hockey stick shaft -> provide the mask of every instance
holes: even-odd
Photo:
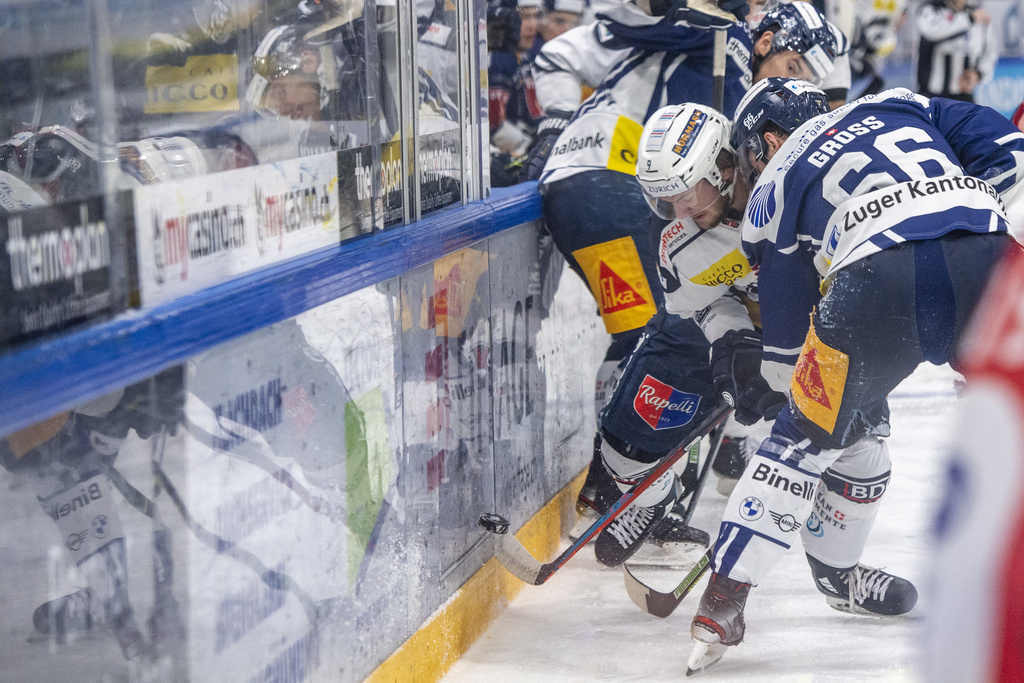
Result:
[[[683,524],[688,526],[694,512],[698,500],[703,490],[704,485],[719,451],[724,438],[725,421],[722,421],[716,426],[711,435],[711,443],[706,461],[699,475],[694,491],[688,504],[686,512],[683,519]]]
[[[726,62],[726,47],[727,35],[725,29],[714,29],[713,81],[713,88],[712,105],[715,110],[724,114],[724,93]]]
[[[516,577],[528,584],[539,585],[545,582],[563,565],[608,525],[644,491],[673,467],[676,462],[687,453],[690,445],[709,433],[734,410],[731,406],[722,404],[716,407],[693,431],[690,436],[643,479],[628,492],[624,494],[573,543],[551,562],[542,563],[534,557],[513,534],[507,534],[507,523],[503,518],[485,513],[481,517],[481,525],[489,531],[502,535],[494,553],[500,563]],[[484,523],[487,517],[505,522],[503,530],[497,531]]]

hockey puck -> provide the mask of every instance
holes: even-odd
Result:
[[[496,534],[506,534],[510,524],[507,519],[497,514],[484,512],[480,516],[478,523],[482,528],[491,533]]]

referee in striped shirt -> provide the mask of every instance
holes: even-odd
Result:
[[[998,57],[995,38],[992,34],[990,16],[984,9],[967,4],[967,0],[927,0],[919,6],[916,15],[916,26],[919,37],[916,70],[918,92],[928,97],[943,97],[972,102],[974,91],[980,83],[991,77]]]

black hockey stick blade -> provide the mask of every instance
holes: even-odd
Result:
[[[536,559],[513,534],[507,533],[509,522],[505,517],[492,513],[482,513],[478,524],[486,530],[501,537],[495,549],[495,556],[504,567],[523,582],[534,585],[541,585],[583,547],[607,526],[644,491],[648,488],[686,454],[690,445],[708,434],[733,411],[732,405],[720,404],[693,430],[687,440],[668,455],[659,466],[633,487],[629,492],[624,494],[575,541],[551,562],[543,563]]]
[[[672,614],[682,601],[689,594],[709,568],[714,549],[713,543],[698,560],[675,589],[667,593],[660,592],[646,585],[634,576],[627,565],[623,564],[623,574],[626,591],[633,602],[644,611],[659,618],[665,618]]]

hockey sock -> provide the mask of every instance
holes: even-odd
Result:
[[[859,562],[877,513],[880,500],[887,488],[891,470],[891,465],[886,442],[869,435],[847,448],[836,462],[824,472],[815,493],[812,511],[801,531],[801,537],[806,553],[830,567],[843,568],[852,567]]]
[[[771,570],[796,539],[797,533],[810,511],[821,471],[831,465],[841,454],[841,450],[820,450],[807,440],[797,443],[773,431],[773,436],[763,442],[740,478],[728,501],[721,525],[712,568],[736,580],[755,585]]]
[[[605,466],[612,475],[618,487],[623,493],[627,492],[650,471],[657,467],[658,462],[644,462],[633,459],[616,451],[608,442],[603,440],[601,446],[601,451]],[[648,507],[659,503],[672,493],[673,486],[676,476],[670,469],[634,500],[634,506]]]

